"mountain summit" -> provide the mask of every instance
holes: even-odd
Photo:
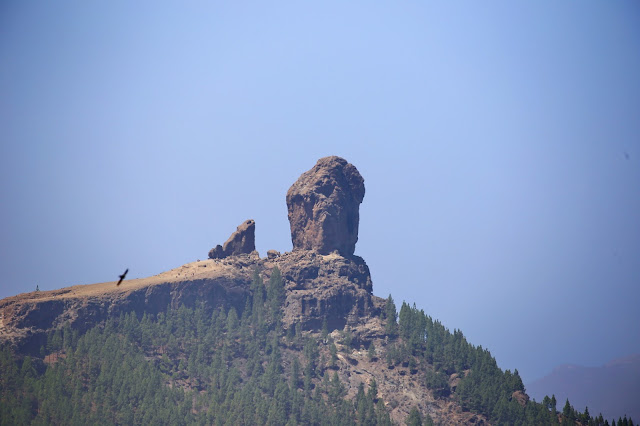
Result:
[[[264,258],[255,250],[255,221],[244,221],[224,244],[211,249],[208,260],[192,262],[148,278],[76,286],[53,291],[37,291],[0,300],[0,424],[44,423],[105,424],[354,424],[389,425],[393,423],[420,424],[585,424],[593,419],[567,404],[561,414],[547,397],[542,405],[529,400],[517,371],[502,371],[488,350],[469,344],[459,329],[452,332],[414,306],[403,303],[398,314],[394,300],[375,296],[367,262],[354,254],[358,238],[359,208],[365,193],[364,180],[354,165],[336,156],[322,158],[290,187],[286,195],[293,250],[282,254],[270,249]]]

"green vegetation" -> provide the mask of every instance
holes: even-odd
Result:
[[[279,271],[273,273],[266,289],[259,274],[255,273],[252,294],[241,315],[233,308],[207,313],[203,308],[169,310],[156,316],[145,314],[140,318],[131,313],[107,321],[103,327],[96,327],[81,336],[67,327],[50,335],[44,352],[46,362],[28,357],[19,360],[6,348],[0,349],[0,425],[39,424],[151,424],[282,425],[287,424],[334,425],[369,424],[391,425],[390,417],[372,382],[368,392],[359,393],[353,402],[345,399],[345,388],[336,371],[324,368],[319,359],[318,341],[295,334],[291,343],[286,343],[280,321],[284,290]],[[282,350],[302,355],[286,367],[283,363]]]
[[[482,414],[496,425],[532,425],[577,424],[601,426],[610,424],[600,416],[596,418],[590,416],[586,408],[584,413],[577,412],[570,404],[568,399],[560,416],[556,409],[555,396],[550,399],[546,397],[541,404],[531,400],[522,405],[515,396],[525,390],[518,371],[501,370],[488,350],[469,344],[459,329],[451,333],[438,321],[434,320],[414,305],[403,303],[398,316],[399,339],[388,346],[387,359],[390,367],[401,363],[419,365],[424,372],[427,387],[433,391],[434,396],[442,398],[452,395],[458,400],[463,409]],[[454,393],[449,384],[449,377],[459,378]],[[387,301],[387,308],[394,302],[390,295]],[[414,421],[418,418],[412,412]],[[634,423],[628,419],[628,424]]]
[[[363,382],[352,399],[346,399],[346,388],[338,374],[338,343],[348,354],[352,345],[359,345],[348,330],[341,333],[339,342],[333,340],[324,322],[321,333],[303,333],[299,325],[284,330],[281,321],[285,292],[280,272],[275,268],[266,286],[258,271],[254,274],[250,295],[243,303],[243,310],[233,308],[208,310],[203,307],[170,309],[158,314],[137,316],[132,312],[113,318],[81,335],[67,326],[50,334],[38,357],[18,357],[7,348],[0,348],[0,425],[44,424],[99,425],[123,424],[272,425],[391,425],[391,420],[374,378],[366,387]],[[561,412],[554,397],[547,397],[540,403],[524,401],[524,387],[517,371],[501,371],[488,350],[469,344],[459,330],[450,331],[415,307],[403,302],[399,314],[390,295],[381,314],[387,334],[386,344],[363,343],[368,361],[392,368],[402,365],[422,381],[435,397],[456,399],[464,410],[484,415],[495,425],[560,424],[609,425],[601,416],[592,417],[587,410],[578,413],[567,400]],[[403,423],[409,425],[432,425],[432,417],[414,407]],[[632,420],[624,418],[610,424],[632,426]]]

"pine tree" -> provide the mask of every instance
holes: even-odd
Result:
[[[343,346],[344,351],[348,353],[351,351],[352,347],[352,335],[350,331],[351,330],[345,329],[342,333],[342,340],[341,342]]]
[[[238,316],[236,311],[235,308],[231,307],[228,312],[227,317],[227,331],[230,333],[234,333],[238,327],[239,323]]]
[[[329,347],[330,351],[330,354],[329,367],[333,368],[336,366],[336,362],[338,358],[337,353],[337,348],[334,342],[332,340]]]
[[[325,342],[327,340],[329,332],[328,331],[328,326],[327,319],[325,318],[323,318],[322,327],[322,338]]]
[[[299,380],[300,374],[300,364],[297,357],[293,360],[290,378],[290,388],[291,388],[294,393],[298,387]]]
[[[376,410],[375,408],[376,416],[376,421],[377,425],[382,426],[391,426],[392,424],[390,418],[389,412],[385,408],[383,400],[380,398],[376,404]]]
[[[279,319],[281,306],[285,298],[285,291],[281,273],[276,265],[272,271],[269,281],[269,286],[267,296],[270,312],[271,320],[276,321]]]
[[[408,416],[405,422],[406,426],[422,426],[423,424],[423,419],[421,414],[419,410],[414,406]]]
[[[259,323],[263,318],[264,292],[264,285],[263,280],[257,268],[254,270],[251,287],[252,295],[252,319],[254,324]]]
[[[566,417],[570,417],[571,413],[571,406],[568,399],[567,399],[563,409],[563,415]]]
[[[371,401],[375,402],[378,398],[378,394],[377,383],[375,379],[376,378],[372,378],[369,383],[369,388],[367,392],[367,396]]]
[[[328,401],[331,406],[337,407],[346,392],[344,385],[341,382],[338,376],[337,372],[334,372],[333,376],[329,384],[328,395]]]
[[[395,337],[397,333],[398,324],[397,323],[397,313],[396,306],[392,297],[389,293],[385,306],[385,313],[386,323],[385,330],[386,334],[391,337]]]
[[[368,353],[367,352],[369,361],[374,361],[374,360],[376,357],[376,349],[374,344],[373,341],[369,344]]]
[[[364,383],[360,381],[358,388],[356,396],[354,400],[354,407],[356,411],[357,415],[358,424],[366,424],[367,410],[367,402],[368,400],[365,393],[364,387]]]

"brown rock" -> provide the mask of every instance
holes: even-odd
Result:
[[[287,289],[283,320],[286,329],[299,323],[304,330],[321,330],[323,321],[327,321],[330,330],[343,329],[345,325],[356,327],[364,319],[377,315],[384,304],[384,300],[371,295],[372,284],[368,267],[363,259],[357,256],[347,258],[338,254],[320,255],[315,252],[300,250],[283,254],[266,265],[277,266],[280,270]]]
[[[281,253],[275,250],[268,250],[267,253],[267,258],[272,260],[280,256],[281,254]]]
[[[525,393],[521,391],[517,391],[513,392],[512,397],[514,399],[523,407],[527,404],[529,400],[529,396]]]
[[[336,156],[320,158],[312,169],[302,174],[298,180],[288,190],[286,198],[293,246],[293,250],[314,250],[321,254],[328,254],[336,250],[345,257],[353,255],[358,238],[359,208],[365,193],[364,180],[356,168],[345,160]]]
[[[213,248],[209,251],[208,257],[211,259],[220,259],[226,257],[223,250],[222,246],[218,244]]]
[[[237,227],[237,229],[222,246],[218,245],[209,251],[209,258],[214,259],[221,259],[229,256],[233,256],[241,254],[248,254],[255,251],[255,221],[251,219],[247,220]]]

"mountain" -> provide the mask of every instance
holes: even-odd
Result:
[[[212,247],[207,260],[193,262],[148,278],[78,286],[52,291],[37,291],[0,300],[0,425],[13,424],[370,424],[604,424],[567,404],[561,412],[549,399],[540,404],[529,399],[517,371],[502,371],[488,350],[469,344],[460,330],[451,331],[410,303],[402,303],[399,312],[391,294],[387,298],[375,297],[368,265],[354,253],[358,237],[359,207],[365,195],[364,180],[355,167],[340,157],[325,157],[291,186],[286,197],[294,250],[282,254],[270,249],[263,258],[255,250],[255,221],[244,221],[225,243]]]
[[[528,393],[533,397],[540,400],[546,395],[554,394],[560,402],[568,398],[578,407],[588,406],[591,413],[596,414],[601,412],[606,419],[618,418],[626,415],[636,419],[640,418],[640,353],[628,357],[612,361],[605,365],[598,367],[588,367],[573,365],[565,365],[557,367],[548,375],[527,385]]]

